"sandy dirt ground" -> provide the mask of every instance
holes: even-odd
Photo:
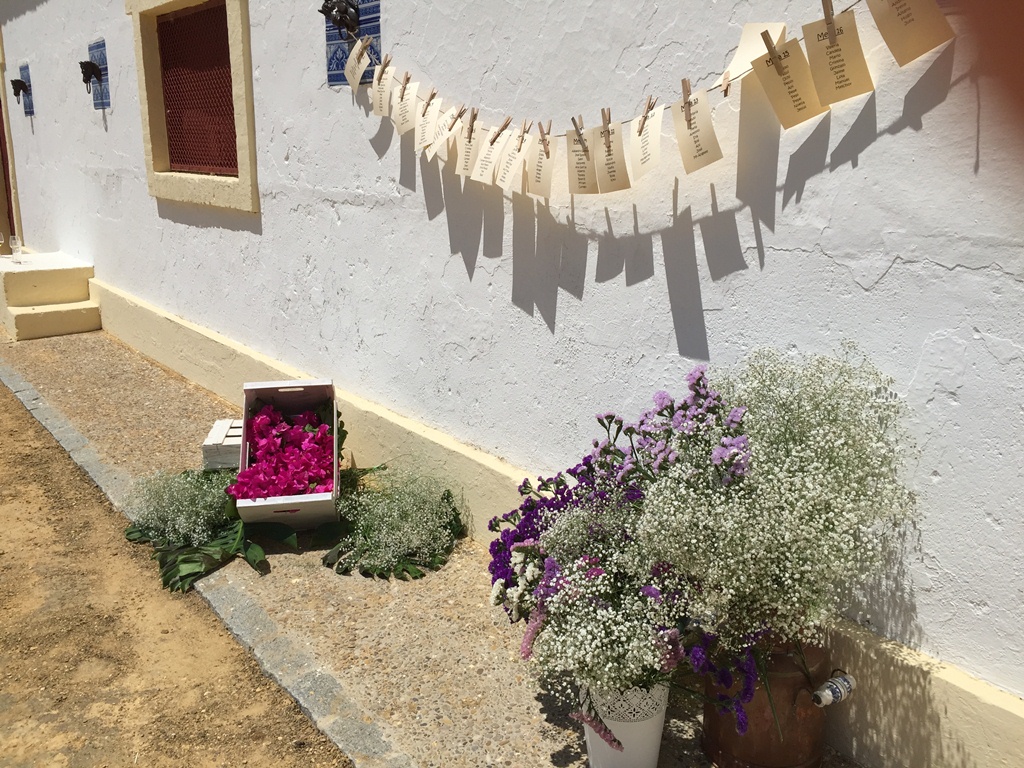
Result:
[[[148,548],[129,544],[122,535],[126,522],[90,480],[4,386],[0,384],[0,766],[187,766],[202,767],[249,765],[349,767],[352,763],[305,717],[291,698],[262,672],[197,595],[172,595],[161,589]]]

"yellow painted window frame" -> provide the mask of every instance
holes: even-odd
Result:
[[[202,4],[205,0],[125,0],[125,7],[133,22],[143,135],[149,193],[157,198],[202,205],[230,208],[256,213],[260,211],[256,167],[255,128],[249,25],[248,0],[225,0],[228,29],[238,166],[237,178],[170,171],[157,28],[157,16]]]

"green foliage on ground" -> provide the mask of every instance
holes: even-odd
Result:
[[[409,579],[421,578],[427,570],[436,570],[447,563],[457,539],[464,531],[462,511],[454,496],[439,479],[419,472],[392,469],[375,473],[371,482],[364,483],[357,492],[338,497],[338,506],[341,522],[333,532],[336,544],[323,558],[324,564],[339,573],[358,572],[366,576]]]
[[[224,490],[237,476],[232,470],[189,470],[179,474],[161,472],[137,482],[130,493],[127,508],[135,522],[125,530],[126,538],[133,543],[150,544],[154,549],[152,557],[157,561],[162,585],[169,590],[185,592],[200,578],[216,570],[241,555],[253,568],[262,573],[269,569],[264,550],[253,538],[269,538],[294,549],[298,548],[296,535],[289,527],[279,524],[244,524],[238,517],[233,499]]]

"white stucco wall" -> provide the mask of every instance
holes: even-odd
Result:
[[[1022,474],[1024,183],[1021,129],[1009,120],[997,84],[972,75],[977,43],[968,36],[899,70],[861,3],[856,13],[878,92],[839,105],[825,118],[782,133],[755,88],[711,97],[725,160],[688,178],[682,171],[669,118],[664,124],[663,169],[626,192],[571,202],[560,179],[549,208],[490,189],[463,194],[452,171],[421,163],[385,120],[368,115],[367,96],[325,86],[323,20],[312,3],[251,1],[260,216],[155,201],[146,190],[131,24],[121,0],[17,0],[0,8],[9,74],[23,58],[31,63],[37,117],[30,121],[12,104],[12,129],[26,242],[37,250],[61,250],[95,263],[96,277],[203,326],[537,472],[557,471],[579,457],[595,434],[594,413],[609,409],[636,415],[658,388],[681,392],[684,375],[698,359],[726,365],[760,345],[827,353],[843,338],[856,338],[908,397],[922,454],[913,481],[922,496],[917,551],[908,559],[903,600],[871,620],[872,626],[1018,694],[1024,694]],[[631,119],[651,92],[667,103],[677,100],[682,76],[701,88],[711,84],[731,57],[744,21],[785,20],[793,34],[821,13],[817,1],[626,3],[427,2],[383,0],[383,36],[398,65],[452,101],[478,105],[483,121],[553,119],[558,131],[578,112],[593,126],[606,106],[616,119]],[[114,104],[105,116],[93,110],[77,70],[89,39],[106,38]]]

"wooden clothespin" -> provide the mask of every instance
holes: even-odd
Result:
[[[368,55],[369,59],[375,66],[381,63],[375,54],[372,46],[373,42],[373,38],[369,35],[365,35],[360,42],[362,46],[356,62],[361,61],[362,55]],[[390,63],[390,56],[388,60]]]
[[[836,45],[836,32],[834,20],[834,12],[832,0],[822,0],[822,3],[829,41],[829,46]]]
[[[579,115],[578,122],[576,117],[570,118],[579,141],[580,145],[585,157],[589,160],[590,158],[589,150],[582,132],[584,127],[582,115]]]
[[[431,90],[425,101],[423,109],[421,115],[425,117],[427,113],[429,107],[433,99],[437,96],[437,92],[436,88],[431,88]]]
[[[384,74],[391,62],[391,54],[386,54],[383,59],[377,70],[376,74],[376,78],[378,83],[382,80]]]
[[[411,75],[407,70],[403,77],[401,89],[399,99],[399,101],[404,101],[405,97],[406,89],[411,79]]]
[[[612,151],[611,147],[610,134],[611,113],[609,108],[602,108],[602,113],[603,133],[606,150],[606,154],[610,155]]]
[[[767,30],[763,30],[761,34],[763,40],[769,53],[770,58],[773,63],[777,73],[781,76],[785,75],[785,70],[775,44]]]
[[[546,157],[550,159],[550,147],[548,137],[550,133],[552,122],[553,121],[549,120],[546,129],[542,121],[537,121],[537,125],[540,135],[541,143]]]
[[[462,118],[466,113],[466,109],[465,105],[461,105],[453,116],[448,129],[449,131],[453,130],[458,120]]]
[[[726,70],[723,75],[722,88],[722,92],[724,97],[728,97],[731,84],[730,71]]]
[[[657,102],[657,97],[648,96],[646,105],[643,113],[640,119],[638,129],[638,135],[642,135],[645,126],[650,114]]]
[[[684,113],[687,129],[692,129],[692,115],[690,102],[691,96],[691,85],[689,79],[684,78],[682,81],[682,90],[684,105]]]
[[[518,139],[517,149],[517,153],[521,153],[523,144],[525,137],[529,132],[532,128],[533,124],[531,121],[527,126],[527,121],[524,119]]]
[[[472,108],[468,122],[467,133],[467,141],[472,142],[475,123],[479,112],[478,108]]]
[[[506,130],[511,123],[512,119],[509,115],[499,127],[496,132],[491,138],[489,142],[491,146],[493,146],[502,133]]]

